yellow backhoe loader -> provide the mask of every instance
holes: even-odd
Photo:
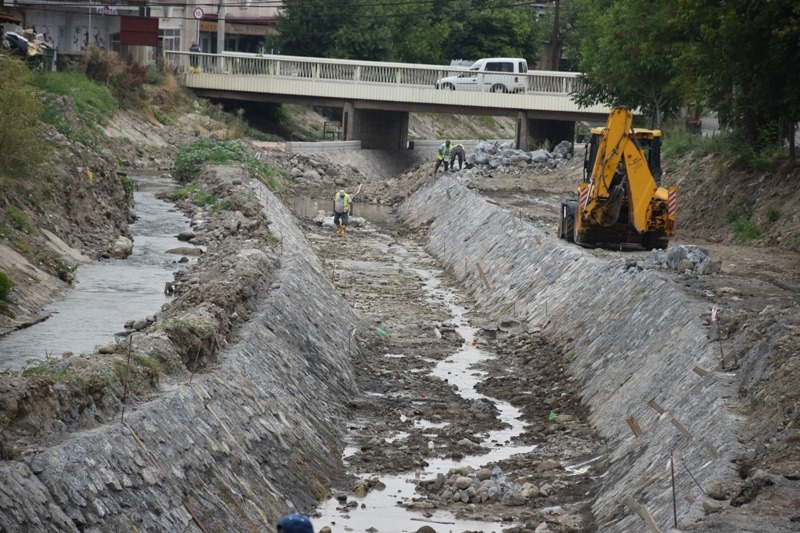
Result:
[[[661,134],[659,130],[633,129],[633,114],[628,108],[613,107],[605,127],[593,129],[586,151],[583,182],[579,186],[577,199],[566,200],[561,206],[559,237],[585,247],[608,246],[634,244],[649,249],[655,248],[664,249],[675,234],[677,189],[660,187],[661,170],[660,161]]]

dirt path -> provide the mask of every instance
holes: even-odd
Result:
[[[321,510],[318,524],[365,530],[387,531],[387,517],[391,516],[392,531],[416,531],[422,525],[449,530],[518,531],[549,527],[549,532],[592,530],[585,503],[593,484],[587,465],[603,462],[603,449],[585,419],[574,382],[565,374],[566,362],[558,347],[509,316],[487,318],[454,286],[414,238],[397,236],[398,223],[382,229],[369,224],[348,228],[346,237],[337,236],[333,228],[306,221],[307,235],[338,288],[360,314],[370,318],[375,330],[356,332],[360,342],[370,345],[365,358],[356,362],[364,400],[354,401],[355,417],[351,423],[346,460],[354,480]],[[504,409],[513,411],[512,424],[502,421]]]

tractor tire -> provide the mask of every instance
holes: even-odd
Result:
[[[574,242],[575,224],[575,215],[577,207],[577,202],[573,200],[569,200],[561,204],[561,214],[559,228],[559,237],[569,242]]]
[[[649,233],[645,233],[642,237],[641,246],[647,250],[651,250],[656,249],[660,250],[667,249],[669,242],[669,238],[659,234]]]

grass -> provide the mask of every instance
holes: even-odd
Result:
[[[111,92],[109,88],[89,79],[83,74],[76,72],[57,72],[38,75],[35,79],[36,86],[48,95],[66,97],[71,103],[73,109],[85,128],[97,130],[116,114],[118,107],[118,102]],[[50,97],[47,107],[55,106],[54,112],[58,114],[64,113],[56,100]],[[55,126],[58,130],[58,124],[51,124]]]
[[[174,201],[188,199],[198,206],[203,207],[216,204],[217,199],[213,193],[202,188],[195,179],[186,186],[176,190],[172,193],[171,198]]]
[[[195,182],[202,172],[210,166],[234,163],[239,163],[252,174],[258,176],[270,189],[279,194],[285,190],[284,181],[289,179],[288,173],[280,169],[262,163],[242,145],[236,141],[219,141],[211,139],[199,139],[181,148],[178,153],[175,163],[175,175],[184,182]]]
[[[6,209],[11,223],[14,228],[25,233],[30,233],[31,227],[26,213],[15,206],[10,206]]]
[[[725,211],[725,219],[731,227],[736,240],[744,242],[760,239],[763,234],[757,223],[753,220],[755,207],[755,200],[752,198],[746,198],[742,197],[730,204]]]

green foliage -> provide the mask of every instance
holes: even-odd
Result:
[[[650,119],[650,127],[660,128],[663,114],[674,110],[683,103],[680,88],[677,84],[679,67],[677,61],[681,44],[671,38],[670,13],[674,8],[670,2],[661,1],[644,3],[637,0],[578,0],[579,30],[573,38],[575,46],[570,52],[572,59],[584,75],[582,88],[578,91],[577,100],[582,106],[600,103],[640,108]]]
[[[162,83],[166,79],[163,70],[156,64],[149,64],[147,68],[145,76],[147,83],[155,85]]]
[[[7,302],[14,284],[7,274],[4,272],[0,271],[0,300]]]
[[[779,209],[773,206],[768,206],[765,210],[765,217],[767,221],[771,224],[775,223],[781,218],[781,213]]]
[[[40,163],[45,160],[45,153],[39,137],[39,121],[42,111],[42,106],[33,89],[33,75],[22,61],[7,55],[0,55],[0,186],[15,183],[27,178],[27,174]]]
[[[64,97],[69,100],[82,125],[87,128],[94,129],[107,123],[108,119],[114,116],[118,108],[117,100],[108,88],[90,79],[78,72],[56,72],[37,76],[36,84],[46,95]],[[48,106],[55,106],[54,113],[63,114],[63,105],[56,99],[50,98],[46,101]]]
[[[217,200],[213,193],[202,188],[195,179],[184,187],[178,189],[172,193],[171,198],[174,201],[188,199],[198,206],[203,207],[215,204]]]
[[[356,3],[337,3],[324,0],[284,0],[278,24],[278,36],[265,43],[266,48],[276,47],[280,53],[306,56],[385,61],[398,61],[437,64],[446,64],[452,59],[474,59],[492,56],[526,57],[534,65],[543,32],[528,4],[500,0],[421,3],[387,3],[380,0],[368,0]]]
[[[755,204],[755,198],[742,197],[733,202],[725,211],[725,219],[732,228],[734,236],[738,241],[749,241],[757,239],[762,236],[761,230],[753,219]]]
[[[133,196],[135,185],[132,179],[125,173],[118,172],[118,176],[122,185],[124,191],[125,199],[126,204],[130,206],[133,202]]]
[[[75,276],[75,271],[77,267],[71,265],[67,262],[63,260],[59,260],[55,262],[55,267],[56,276],[63,281],[71,284],[74,280]]]
[[[31,229],[27,214],[15,206],[10,206],[6,209],[11,223],[14,228],[25,233],[30,233]]]
[[[734,236],[738,241],[742,241],[744,242],[758,239],[763,235],[757,224],[750,219],[738,218],[732,224]]]
[[[255,159],[239,142],[229,141],[218,141],[211,139],[201,139],[181,148],[176,156],[175,167],[176,176],[183,181],[190,181],[196,179],[208,165],[221,165],[231,162],[238,162],[248,165],[258,165]]]

